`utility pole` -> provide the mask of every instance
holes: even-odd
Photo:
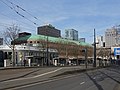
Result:
[[[93,67],[96,67],[96,33],[94,28],[94,58]]]
[[[46,65],[49,66],[49,57],[48,52],[49,54],[48,45],[48,32],[47,25],[45,30],[46,30],[45,34],[46,32],[46,40],[47,38],[46,43]]]
[[[46,55],[47,53],[46,57],[47,55],[47,66],[49,66],[48,54],[48,35],[47,37],[47,44],[46,49],[47,47]]]
[[[87,62],[88,64],[87,57],[87,47],[85,50],[85,60],[86,70],[87,68]]]

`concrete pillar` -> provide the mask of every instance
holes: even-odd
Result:
[[[57,66],[57,60],[55,60],[54,65]]]
[[[28,59],[28,64],[30,68],[31,66],[31,59]]]
[[[71,60],[69,60],[69,64],[71,67]]]
[[[4,60],[4,67],[7,67],[7,62],[8,61]]]

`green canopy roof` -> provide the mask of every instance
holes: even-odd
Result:
[[[20,41],[26,41],[24,40],[28,41],[32,41],[45,40],[46,41],[48,37],[48,41],[51,42],[55,42],[58,43],[56,42],[61,43],[68,44],[68,43],[80,45],[85,46],[92,46],[90,44],[83,42],[76,41],[74,40],[70,40],[62,38],[50,37],[51,36],[37,35],[29,35],[27,36],[18,38],[18,39],[15,40]]]

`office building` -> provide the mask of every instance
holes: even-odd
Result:
[[[19,32],[19,37],[23,37],[29,35],[31,35],[31,33],[25,32],[21,32],[20,34]]]
[[[107,47],[115,46],[120,44],[120,25],[116,26],[115,26],[111,28],[106,30],[105,34],[105,38],[106,46]]]
[[[81,42],[85,42],[85,38],[80,38],[79,41]]]
[[[65,38],[68,39],[74,40],[78,41],[78,31],[77,31],[74,29],[66,29],[65,32]]]
[[[37,33],[38,35],[42,35],[54,37],[61,37],[61,31],[57,29],[50,24],[49,25],[41,26],[37,28]]]
[[[97,36],[96,39],[96,47],[98,48],[105,47],[105,40],[104,36]]]

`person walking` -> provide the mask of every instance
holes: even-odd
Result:
[[[24,68],[26,65],[26,60],[24,59],[23,63],[24,61]]]

